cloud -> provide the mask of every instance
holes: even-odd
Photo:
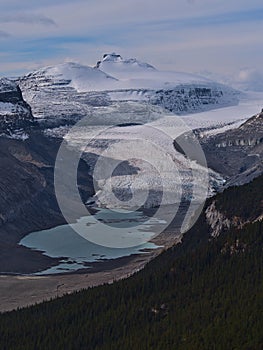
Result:
[[[235,85],[241,89],[244,90],[248,90],[252,91],[263,92],[263,71],[256,69],[247,67],[240,70],[235,79]]]
[[[11,37],[10,36],[10,34],[8,32],[0,30],[0,39],[5,38]]]
[[[26,14],[20,13],[20,14],[1,16],[0,17],[0,23],[13,23],[32,24],[38,24],[48,26],[56,26],[56,24],[54,20],[46,16],[40,14],[36,14],[30,13],[32,14]]]
[[[263,52],[262,41],[263,21],[262,23],[263,9],[262,0],[239,0],[237,7],[235,0],[165,0],[159,1],[141,0],[99,0],[55,0],[28,0],[24,2],[20,0],[1,0],[0,26],[3,32],[0,36],[2,40],[11,32],[10,40],[6,40],[2,51],[8,55],[9,59],[5,58],[0,59],[1,67],[5,63],[5,71],[15,69],[11,63],[15,59],[21,69],[31,69],[31,65],[46,63],[51,65],[58,61],[63,61],[65,57],[71,57],[83,63],[94,64],[105,51],[117,51],[125,57],[137,57],[162,69],[194,72],[203,70],[207,70],[227,75],[231,75],[242,67],[248,66],[260,69]]]

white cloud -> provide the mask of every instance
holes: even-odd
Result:
[[[247,90],[254,91],[263,92],[263,71],[252,68],[244,68],[239,71],[239,72],[235,78],[234,82],[237,87],[243,90]]]
[[[56,25],[56,23],[50,18],[46,16],[40,14],[36,14],[30,13],[31,14],[25,13],[18,13],[20,14],[9,15],[5,15],[7,16],[0,15],[0,23],[14,23],[33,24],[38,24],[50,26],[51,25]]]
[[[105,51],[117,51],[125,57],[137,57],[162,69],[172,69],[190,71],[208,70],[228,74],[244,66],[249,66],[259,69],[261,65],[261,58],[263,54],[262,41],[263,23],[259,20],[254,20],[253,16],[257,13],[256,9],[263,9],[262,0],[238,0],[238,6],[236,0],[164,0],[160,1],[140,0],[99,0],[78,0],[74,1],[64,0],[53,1],[49,0],[26,0],[24,10],[20,0],[2,0],[0,20],[2,32],[2,39],[10,32],[10,56],[14,53],[19,61],[16,66],[22,67],[27,65],[36,66],[45,62],[52,64],[67,57],[74,59],[87,64],[94,64]],[[8,65],[11,71],[14,63],[2,62],[8,71]],[[50,57],[42,57],[44,48]],[[251,13],[251,18],[247,17],[246,13]],[[17,45],[17,52],[13,50]]]

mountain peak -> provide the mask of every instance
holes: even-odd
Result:
[[[104,54],[102,60],[98,61],[96,65],[96,68],[98,68],[106,72],[108,71],[112,72],[112,68],[116,74],[116,68],[117,70],[118,71],[125,71],[129,70],[141,72],[144,71],[156,71],[155,67],[147,63],[143,62],[140,61],[135,58],[131,58],[125,59],[119,54],[118,54],[114,52],[112,53],[108,53]]]
[[[102,60],[103,62],[108,61],[115,62],[119,62],[123,61],[123,57],[122,59],[121,55],[117,54],[114,52],[110,54],[104,54],[103,56],[103,60]]]

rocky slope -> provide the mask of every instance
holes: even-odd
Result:
[[[35,271],[48,267],[53,264],[55,260],[19,245],[18,244],[21,238],[30,232],[47,228],[64,223],[64,219],[59,210],[54,192],[53,175],[55,159],[60,143],[60,139],[51,139],[36,131],[31,131],[28,138],[25,140],[12,139],[4,137],[0,137],[0,157],[1,161],[0,174],[0,260],[1,272],[17,272],[24,273],[32,271],[32,266]],[[93,185],[92,180],[88,174],[89,168],[82,160],[79,167],[79,185],[81,194],[84,200],[93,194]],[[74,210],[74,203],[72,203],[72,210]]]
[[[247,224],[252,223],[261,222],[263,218],[262,191],[261,190],[263,181],[263,177],[262,175],[247,184],[240,186],[234,186],[229,188],[222,193],[217,195],[210,200],[205,211],[205,216],[209,229],[210,234],[212,237],[216,237],[231,229],[243,229]]]
[[[204,151],[208,162],[208,166],[218,172],[227,176],[228,178],[228,185],[240,185],[249,182],[254,178],[263,173],[263,112],[261,112],[249,119],[239,127],[235,129],[227,131],[223,133],[206,137],[201,140]]]
[[[9,135],[15,135],[19,136],[19,131],[21,128],[26,129],[33,124],[33,117],[30,106],[24,101],[21,90],[16,83],[12,81],[5,78],[1,78],[0,81],[0,132]]]

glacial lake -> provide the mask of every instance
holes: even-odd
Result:
[[[45,255],[56,258],[61,258],[60,264],[35,274],[39,275],[63,273],[76,271],[83,268],[89,268],[88,263],[110,259],[115,259],[136,254],[147,254],[147,250],[151,250],[160,247],[148,241],[155,235],[154,230],[157,226],[165,226],[165,221],[154,218],[149,218],[139,211],[133,212],[123,211],[122,215],[106,209],[100,209],[96,214],[80,218],[77,222],[70,225],[62,225],[49,229],[30,233],[21,240],[19,244],[35,250],[41,251]],[[124,241],[127,240],[127,247],[118,248],[100,245],[93,242],[89,238],[95,235],[102,237],[103,233],[106,237],[115,229],[121,231],[121,237]],[[142,244],[131,246],[133,242],[138,242],[141,240]],[[81,235],[76,232],[82,232]],[[104,221],[104,225],[100,224]]]

